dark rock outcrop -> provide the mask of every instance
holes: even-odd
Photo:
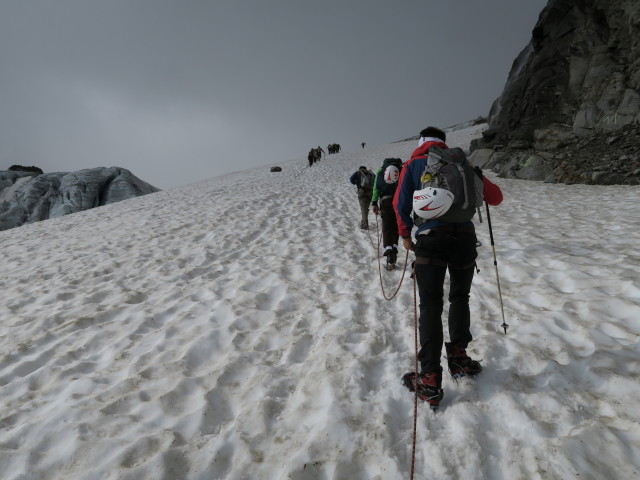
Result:
[[[117,167],[100,167],[68,173],[64,172],[41,174],[28,171],[0,171],[0,230],[10,229],[21,225],[77,212],[159,191],[159,189],[139,179],[128,170]]]
[[[640,124],[640,2],[636,0],[550,0],[541,14],[532,34],[531,41],[515,60],[502,95],[494,102],[488,117],[489,129],[472,144],[472,150],[490,148],[501,153],[495,156],[501,158],[493,167],[502,174],[518,178],[522,175],[567,182],[594,183],[618,183],[639,184],[635,153],[638,142],[630,137],[639,135],[636,125]],[[533,163],[543,170],[524,175],[523,157],[540,158]],[[626,141],[610,142],[610,138],[616,136]]]
[[[43,170],[38,167],[34,166],[29,166],[13,165],[7,170],[12,171],[17,171],[32,172],[40,174],[44,174]]]
[[[615,184],[640,185],[640,125],[628,125],[607,134],[594,134],[587,137],[563,136],[557,131],[550,130],[551,133],[539,130],[534,149],[522,150],[495,148],[483,148],[475,149],[469,158],[472,164],[498,172],[501,177],[552,182],[592,184]]]
[[[534,130],[553,124],[567,125],[577,135],[587,135],[595,131],[609,131],[640,120],[640,3],[636,0],[551,0],[541,13],[532,35],[532,40],[515,60],[502,95],[493,103],[488,120],[491,128],[498,131],[499,141],[505,142],[513,139],[533,141]]]

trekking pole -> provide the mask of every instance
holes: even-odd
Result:
[[[493,257],[496,274],[497,283],[500,303],[503,322],[502,326],[506,335],[507,332],[507,327],[510,325],[507,325],[505,320],[504,309],[501,291],[498,269],[495,248],[494,239],[492,231],[492,227],[490,218],[489,205],[485,202],[487,216],[487,220],[489,229],[491,244],[493,253]]]
[[[482,216],[481,208],[479,207],[477,207],[477,211],[479,218],[479,223],[483,223]]]

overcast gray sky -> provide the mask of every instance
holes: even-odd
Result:
[[[493,100],[500,95],[514,59],[531,39],[531,31],[548,0],[0,0],[0,170],[13,164],[36,165],[48,172],[107,166],[122,166],[160,189],[187,184],[224,173],[299,158],[303,160],[311,147],[337,142],[346,151],[357,149],[362,141],[373,147],[415,135],[427,125],[449,126],[487,114]]]

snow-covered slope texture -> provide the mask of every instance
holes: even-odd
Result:
[[[321,479],[380,480],[409,478],[414,398],[400,384],[401,375],[413,369],[413,285],[408,275],[393,302],[382,298],[375,250],[367,233],[360,230],[356,194],[347,177],[361,164],[376,168],[389,155],[407,159],[415,141],[333,155],[309,169],[304,158],[283,164],[281,174],[258,168],[0,232],[0,475],[4,480],[147,479]],[[639,315],[640,311],[638,188],[571,186],[498,179],[489,174],[504,189],[505,202],[491,211],[508,331],[504,336],[487,226],[478,222],[480,272],[472,285],[472,356],[483,360],[484,370],[476,379],[444,380],[445,396],[438,414],[418,405],[416,479],[633,479],[640,475]],[[393,291],[403,271],[382,272],[386,290]],[[451,132],[450,145],[468,145],[470,131]]]

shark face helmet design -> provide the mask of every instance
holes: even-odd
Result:
[[[413,210],[418,217],[425,219],[435,219],[445,214],[449,209],[453,203],[454,197],[453,193],[447,190],[440,188],[428,187],[424,189],[415,191],[413,195]]]
[[[400,173],[397,167],[393,165],[388,165],[390,166],[387,166],[384,172],[384,181],[389,184],[392,184],[398,181]]]

